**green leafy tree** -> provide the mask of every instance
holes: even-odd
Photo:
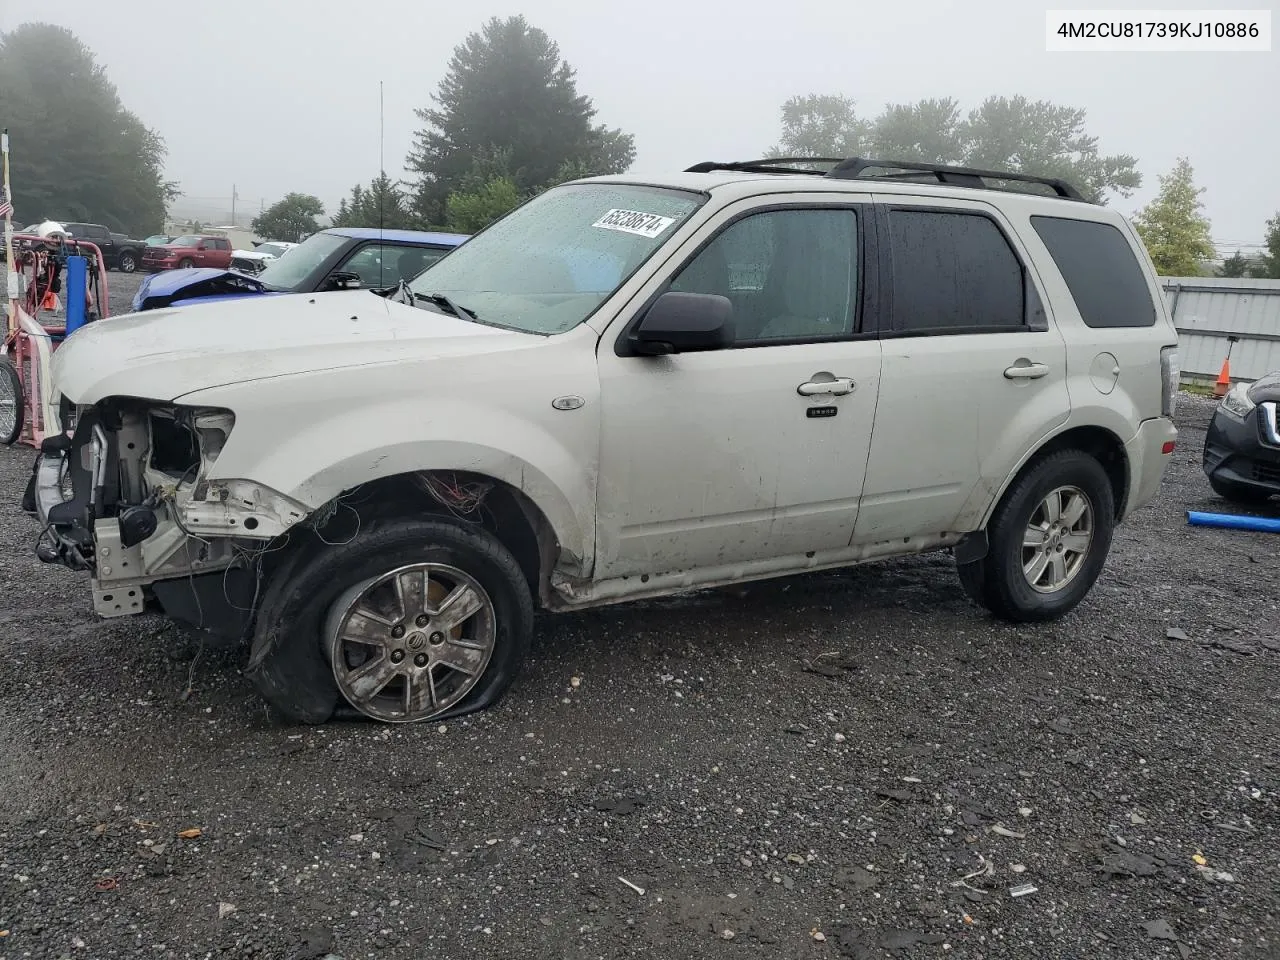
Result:
[[[847,157],[868,156],[877,159],[943,163],[1058,177],[1071,183],[1092,200],[1102,200],[1110,191],[1126,197],[1142,183],[1133,156],[1100,154],[1096,138],[1085,133],[1085,111],[1021,97],[989,97],[963,117],[958,102],[950,98],[922,100],[911,104],[889,104],[871,123],[858,118],[852,100],[844,96],[812,94],[789,99],[782,109],[783,133],[774,155]]]
[[[872,152],[877,159],[889,159],[920,162],[953,164],[964,161],[965,149],[961,134],[961,115],[959,103],[951,98],[922,100],[912,104],[890,104],[877,118],[869,135],[873,148]]]
[[[41,23],[25,23],[0,36],[0,116],[11,135],[11,170],[16,218],[27,223],[48,219],[95,222],[134,236],[145,236],[162,228],[167,203],[176,197],[177,185],[163,178],[164,140],[122,105],[117,91],[89,48],[67,28]]]
[[[1244,278],[1250,274],[1251,262],[1238,250],[1232,257],[1225,258],[1222,264],[1218,269],[1217,275],[1224,278]]]
[[[842,95],[809,94],[790,98],[781,108],[782,131],[778,144],[768,152],[772,157],[850,157],[864,154],[869,143],[870,125],[857,116],[855,101]]]
[[[446,219],[449,195],[476,193],[462,182],[473,176],[476,157],[506,156],[508,178],[521,196],[536,192],[555,182],[570,162],[576,169],[594,174],[618,173],[631,166],[635,153],[632,135],[594,123],[595,111],[590,99],[578,92],[573,68],[562,60],[557,44],[519,15],[506,19],[492,18],[456,48],[433,100],[435,105],[415,112],[424,125],[417,133],[406,165],[418,178],[414,208],[423,223],[439,223]],[[507,187],[497,186],[500,195]]]
[[[1134,223],[1160,274],[1168,276],[1195,276],[1200,274],[1203,262],[1214,257],[1214,248],[1210,238],[1210,222],[1202,214],[1203,204],[1200,198],[1205,189],[1194,186],[1194,170],[1187,158],[1180,158],[1169,175],[1159,176],[1160,190],[1157,196],[1134,217]]]
[[[1280,211],[1266,222],[1267,231],[1264,240],[1266,252],[1259,257],[1251,272],[1251,276],[1260,279],[1280,279]]]
[[[518,186],[510,177],[498,176],[465,190],[451,193],[446,201],[446,220],[448,229],[457,233],[474,234],[501,217],[519,204],[522,199]]]
[[[313,195],[291,192],[252,220],[251,227],[256,234],[265,239],[299,242],[320,228],[315,218],[324,215],[323,203]]]
[[[399,184],[391,180],[384,171],[366,186],[358,185],[354,186],[349,197],[342,200],[331,222],[334,227],[375,227],[382,226],[388,229],[415,229],[418,225],[417,219],[410,206],[410,200]]]
[[[965,163],[975,167],[1028,173],[1061,178],[1074,185],[1089,199],[1100,202],[1110,191],[1126,197],[1142,184],[1136,158],[1127,154],[1101,155],[1096,138],[1084,133],[1086,111],[1016,96],[1011,98],[991,97],[970,113],[960,128]]]

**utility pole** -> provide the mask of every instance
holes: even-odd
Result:
[[[232,226],[237,226],[236,215],[236,202],[238,197],[235,183],[233,185],[231,213],[231,222]]]

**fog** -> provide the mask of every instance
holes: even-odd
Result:
[[[490,17],[521,13],[556,40],[603,122],[636,135],[636,172],[662,172],[705,160],[760,157],[779,135],[779,106],[795,93],[842,93],[857,99],[861,114],[874,116],[885,103],[951,95],[967,110],[989,94],[1023,95],[1087,109],[1087,127],[1104,152],[1136,155],[1145,185],[1131,197],[1112,201],[1127,214],[1153,196],[1160,175],[1182,154],[1191,159],[1220,251],[1262,241],[1264,220],[1280,208],[1280,187],[1274,174],[1280,143],[1276,96],[1280,88],[1280,53],[1046,53],[1043,5],[1007,0],[865,4],[817,0],[723,3],[671,0],[618,4],[549,0],[452,4],[406,0],[359,4],[321,0],[223,0],[202,4],[112,4],[83,0],[37,5],[0,0],[0,30],[32,18],[67,25],[94,50],[129,108],[165,137],[168,147],[167,176],[180,182],[184,196],[175,206],[228,210],[234,183],[242,210],[254,211],[292,189],[320,196],[330,213],[352,185],[375,176],[379,166],[379,81],[385,82],[385,155],[388,172],[399,175],[418,122],[413,109],[427,106],[455,45]]]

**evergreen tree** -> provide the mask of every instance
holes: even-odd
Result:
[[[418,131],[406,165],[418,176],[415,211],[424,223],[440,224],[446,217],[449,194],[474,192],[462,182],[475,176],[476,157],[506,156],[506,177],[515,185],[518,196],[529,195],[556,181],[568,162],[594,174],[622,172],[635,159],[632,136],[594,123],[595,110],[589,98],[577,91],[574,69],[562,60],[557,44],[519,15],[504,20],[494,17],[456,48],[430,108],[415,111],[425,127]]]

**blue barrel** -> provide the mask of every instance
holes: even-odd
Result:
[[[74,331],[86,323],[87,275],[88,260],[82,256],[68,256],[66,263],[64,297],[66,308],[66,335],[70,336]]]

